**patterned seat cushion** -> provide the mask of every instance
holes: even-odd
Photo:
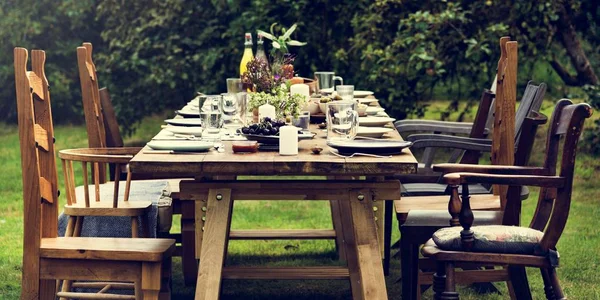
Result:
[[[531,228],[514,226],[489,225],[487,226],[474,226],[471,228],[474,233],[474,242],[471,251],[476,252],[500,253],[515,254],[523,254],[532,255],[543,236],[543,232]],[[434,242],[440,249],[450,251],[464,251],[461,240],[460,233],[463,229],[460,225],[455,227],[444,228],[435,232],[433,236]]]

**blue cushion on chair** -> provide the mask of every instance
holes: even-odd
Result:
[[[472,249],[469,251],[476,252],[501,253],[512,254],[521,254],[532,255],[543,236],[543,232],[533,229],[525,227],[496,225],[488,225],[486,226],[474,226],[471,228],[474,233],[474,241]],[[434,242],[440,249],[450,251],[464,251],[461,240],[460,233],[464,228],[457,226],[455,227],[444,228],[435,232],[433,236]]]

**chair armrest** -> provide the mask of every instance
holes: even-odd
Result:
[[[120,147],[116,148],[90,148],[68,149],[59,151],[59,158],[65,160],[100,163],[110,163],[127,164],[139,150],[141,148],[133,147]]]
[[[412,149],[429,148],[443,148],[450,149],[469,150],[483,152],[491,152],[491,145],[473,142],[467,140],[451,139],[444,139],[440,140],[436,139],[425,139],[423,140],[418,140],[413,142]]]
[[[483,183],[516,186],[533,186],[553,188],[562,188],[565,183],[565,178],[558,176],[528,175],[507,175],[493,174],[471,173],[452,173],[444,175],[443,179],[445,183],[453,185],[479,183]]]
[[[451,173],[456,173],[460,172],[469,173],[500,174],[505,175],[548,175],[548,169],[537,167],[515,166],[493,165],[485,165],[463,164],[442,163],[433,165],[433,170],[436,172],[440,172],[444,174]]]
[[[431,140],[448,141],[452,141],[465,142],[474,144],[487,145],[491,146],[492,142],[492,139],[476,138],[472,138],[468,137],[451,135],[441,134],[422,133],[420,134],[414,134],[407,136],[406,140],[414,143],[423,140]]]
[[[461,134],[468,135],[471,131],[471,127],[455,126],[442,125],[432,124],[411,124],[409,125],[403,125],[395,126],[396,130],[400,133],[413,132],[433,132],[449,134]]]

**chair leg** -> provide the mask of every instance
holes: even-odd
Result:
[[[84,217],[80,216],[76,217],[69,217],[65,234],[66,237],[77,237],[81,236],[82,227],[83,225]],[[69,280],[63,280],[61,289],[61,292],[71,292],[71,286],[73,281]],[[68,298],[61,297],[59,300],[68,300]]]
[[[418,262],[419,258],[418,253],[419,249],[419,245],[411,243],[409,239],[402,235],[400,240],[401,246],[401,262],[402,284],[402,295],[403,299],[417,299],[418,281]]]
[[[510,265],[507,267],[510,280],[508,286],[511,298],[523,300],[529,300],[533,299],[530,290],[526,272],[525,267],[516,265]]]
[[[160,292],[159,297],[160,300],[170,300],[171,298],[171,271],[172,259],[170,255],[169,257],[164,259],[162,264],[161,279],[161,288]]]
[[[541,273],[544,285],[544,289],[546,297],[547,300],[556,300],[555,294],[553,288],[552,283],[548,269],[544,268],[540,268]]]
[[[433,276],[433,283],[434,299],[436,300],[440,300],[445,289],[446,279],[446,274],[445,263],[443,262],[437,262],[436,265],[436,271]]]
[[[388,277],[390,269],[391,249],[392,228],[393,214],[393,201],[389,200],[384,202],[384,242],[383,240],[384,248],[384,254],[383,263],[384,275]]]
[[[131,222],[132,238],[138,238],[139,236],[139,230],[138,226],[137,217],[131,217]]]
[[[567,299],[564,294],[561,287],[560,286],[559,280],[555,268],[548,269],[555,297],[558,300],[565,300]]]
[[[441,296],[441,299],[448,300],[459,300],[459,295],[456,291],[455,280],[455,271],[454,262],[446,262],[445,265],[445,271],[446,275],[445,282],[445,287],[444,291]]]
[[[143,262],[142,265],[141,288],[141,292],[144,300],[158,300],[161,289],[162,273],[162,262]]]

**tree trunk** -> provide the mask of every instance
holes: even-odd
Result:
[[[581,86],[585,84],[599,85],[600,81],[594,72],[590,63],[582,48],[578,37],[574,27],[571,22],[571,19],[567,10],[568,1],[564,1],[563,3],[559,4],[557,12],[559,17],[556,23],[558,33],[562,43],[566,50],[571,60],[571,62],[577,74],[576,76],[571,76],[559,62],[555,60],[551,62],[552,66],[564,82],[568,85],[577,86]]]

